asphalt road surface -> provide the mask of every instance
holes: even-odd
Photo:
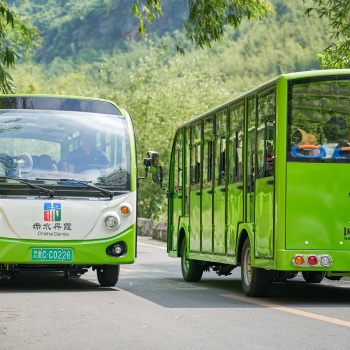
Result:
[[[62,349],[67,350],[108,349],[250,349],[348,349],[350,345],[350,281],[333,282],[326,280],[316,285],[306,284],[300,276],[288,283],[273,286],[266,298],[248,298],[242,292],[239,267],[229,277],[219,277],[213,271],[204,274],[200,283],[186,283],[181,277],[180,260],[167,257],[165,244],[146,237],[138,237],[138,257],[135,264],[122,266],[118,284],[112,288],[99,287],[95,272],[90,271],[78,280],[67,280],[59,274],[21,273],[14,280],[0,280],[0,350],[15,349]]]

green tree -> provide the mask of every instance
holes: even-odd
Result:
[[[15,66],[16,61],[23,56],[28,56],[33,53],[33,50],[40,44],[40,37],[36,28],[32,26],[28,18],[23,17],[13,10],[10,9],[6,1],[0,0],[0,90],[5,93],[11,92],[15,86],[9,69]]]
[[[240,26],[243,19],[259,19],[274,11],[270,2],[266,0],[187,0],[186,3],[189,9],[188,17],[185,21],[184,25],[186,33],[186,38],[200,47],[211,47],[212,43],[221,41],[224,37],[225,25],[229,25],[237,28]],[[162,15],[162,3],[166,0],[145,0],[145,3],[140,4],[140,0],[136,0],[132,7],[134,14],[139,20],[139,33],[145,33],[147,22],[151,23],[158,17]],[[184,50],[178,46],[179,51]]]
[[[310,15],[311,12],[316,12],[320,18],[328,18],[328,30],[331,38],[336,41],[325,49],[325,54],[320,54],[318,57],[321,62],[322,68],[350,68],[350,19],[349,15],[350,9],[350,2],[347,0],[313,0],[314,6],[307,7],[306,14]]]
[[[165,175],[164,186],[167,187],[168,173],[168,167],[173,138],[176,130],[182,123],[228,100],[230,93],[224,88],[219,76],[214,76],[209,69],[204,74],[200,71],[192,68],[203,64],[203,57],[198,56],[187,62],[183,61],[182,57],[177,56],[168,60],[163,59],[164,53],[151,46],[148,55],[134,64],[129,70],[129,77],[121,91],[116,91],[114,95],[110,95],[109,99],[119,101],[131,114],[133,118],[136,132],[137,141],[139,172],[140,176],[144,176],[143,159],[149,149],[158,151]],[[166,214],[166,193],[153,189],[149,179],[140,183],[139,192],[139,214],[143,217],[147,217],[157,219],[164,218]]]

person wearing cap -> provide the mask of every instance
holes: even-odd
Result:
[[[92,169],[96,169],[107,168],[109,164],[108,158],[104,152],[96,148],[95,143],[95,133],[91,130],[85,130],[80,130],[80,140],[81,144],[79,148],[69,153],[67,159],[67,166],[68,172],[73,173],[80,173],[86,170]]]
[[[348,145],[347,139],[348,131],[346,121],[343,117],[339,116],[334,116],[324,125],[324,134],[327,139],[327,143],[322,146],[326,152],[326,158],[332,157],[334,151],[340,144],[342,148],[344,145]]]

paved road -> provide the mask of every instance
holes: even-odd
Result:
[[[122,266],[119,283],[113,288],[103,288],[99,286],[94,272],[90,271],[79,280],[67,280],[58,275],[43,275],[36,273],[22,273],[14,280],[0,280],[0,349],[63,349],[67,350],[94,349],[232,349],[293,349],[297,347],[323,349],[347,349],[349,345],[350,323],[350,285],[348,281],[336,283],[326,282],[319,285],[306,285],[301,278],[292,281],[288,286],[279,285],[272,288],[267,298],[259,299],[248,298],[242,293],[239,268],[229,277],[220,277],[212,272],[204,274],[202,281],[198,283],[187,283],[182,280],[179,259],[167,258],[165,244],[146,237],[139,237],[138,258],[135,264]]]

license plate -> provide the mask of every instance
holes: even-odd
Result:
[[[31,255],[32,261],[58,262],[71,262],[73,257],[73,250],[70,248],[32,248]]]

